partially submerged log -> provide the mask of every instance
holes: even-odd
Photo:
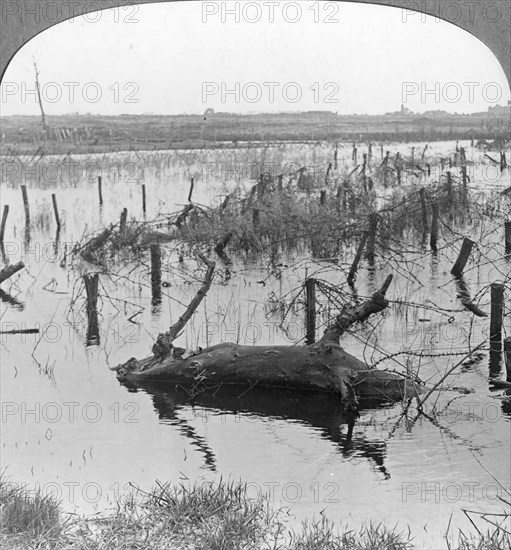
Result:
[[[339,344],[339,338],[353,323],[365,321],[371,314],[384,310],[389,304],[384,296],[392,279],[390,274],[382,287],[371,298],[359,306],[347,305],[318,342],[307,346],[244,346],[233,343],[223,343],[195,352],[173,347],[172,342],[184,325],[183,317],[191,317],[192,303],[176,326],[163,335],[159,335],[157,343],[153,348],[154,355],[142,360],[132,358],[125,363],[114,368],[120,381],[131,383],[150,381],[171,382],[190,385],[195,388],[229,385],[252,387],[269,387],[328,392],[338,394],[347,409],[356,409],[358,405],[358,396],[397,400],[415,395],[420,391],[414,381],[394,373],[371,369],[364,363],[344,350]],[[212,270],[210,263],[205,280],[194,302],[203,297],[211,282]]]

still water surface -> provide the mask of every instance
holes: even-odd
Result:
[[[109,368],[133,356],[148,356],[155,335],[174,323],[198,288],[192,280],[198,264],[189,258],[180,268],[171,247],[167,247],[164,299],[160,308],[151,305],[147,263],[133,271],[120,260],[113,276],[101,275],[100,344],[86,345],[86,318],[80,277],[90,266],[70,259],[69,244],[117,220],[123,206],[131,216],[142,219],[141,184],[146,184],[148,204],[147,219],[179,209],[187,200],[190,176],[195,178],[194,201],[215,206],[232,187],[253,185],[249,175],[238,178],[221,165],[271,163],[276,171],[293,163],[322,166],[331,159],[332,146],[309,144],[221,151],[141,152],[90,157],[102,167],[104,204],[99,210],[94,168],[88,176],[80,167],[77,178],[26,177],[31,206],[32,230],[27,244],[18,174],[3,180],[1,203],[11,205],[4,249],[10,263],[23,259],[27,269],[4,286],[2,297],[2,330],[40,326],[43,334],[1,336],[2,464],[11,480],[58,494],[66,510],[87,513],[104,511],[133,484],[147,490],[157,481],[240,479],[248,482],[251,494],[268,493],[275,506],[289,508],[291,526],[320,512],[353,528],[366,520],[410,526],[419,547],[444,548],[443,537],[449,524],[471,531],[462,509],[500,513],[505,506],[497,497],[510,487],[510,440],[511,408],[502,391],[491,392],[488,383],[488,351],[478,354],[463,368],[456,384],[474,390],[470,395],[450,391],[439,396],[437,422],[404,414],[402,404],[363,408],[351,442],[346,440],[347,424],[336,399],[287,392],[233,391],[203,396],[192,405],[184,389],[151,385],[137,391],[120,385]],[[486,337],[488,319],[475,318],[460,305],[450,271],[458,246],[446,247],[438,257],[412,250],[396,274],[395,265],[379,258],[376,271],[362,266],[356,285],[359,296],[371,295],[390,271],[396,275],[387,297],[423,304],[428,300],[454,312],[447,316],[431,309],[405,308],[394,303],[382,317],[342,339],[347,350],[371,363],[381,356],[373,347],[392,353],[406,348],[433,354],[463,351]],[[339,265],[315,261],[297,253],[281,257],[282,277],[271,276],[265,263],[235,262],[231,280],[222,285],[222,264],[218,263],[219,277],[179,341],[191,349],[226,341],[286,344],[303,341],[303,310],[291,311],[281,331],[279,314],[268,315],[270,301],[300,287],[307,271],[333,284],[345,283],[343,268],[354,254],[350,248],[339,259]],[[491,282],[503,281],[509,272],[509,259],[502,258],[502,234],[489,220],[470,234],[479,242],[484,233],[485,244],[479,265],[469,264],[465,279],[473,296]],[[491,169],[480,163],[473,168],[472,188],[499,191],[509,186],[509,172],[488,183]],[[434,381],[459,357],[422,357],[420,377]],[[56,241],[50,193],[56,192],[64,225]],[[430,158],[453,153],[453,142],[432,145]],[[339,150],[339,162],[351,163],[351,147],[347,144]],[[408,156],[412,145],[394,144],[388,149]],[[483,155],[466,145],[469,157],[479,161]],[[479,305],[489,312],[488,292]],[[83,157],[70,157],[83,167]],[[390,360],[380,366],[396,367]]]

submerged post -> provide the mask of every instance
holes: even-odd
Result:
[[[432,205],[432,220],[431,229],[430,242],[430,246],[433,252],[437,252],[438,228],[438,221],[439,217],[438,210],[438,205],[435,199]]]
[[[120,221],[120,226],[119,230],[120,234],[124,234],[126,232],[127,218],[128,213],[127,208],[124,208],[121,214]]]
[[[102,185],[102,176],[98,176],[98,187],[99,203],[101,207],[103,204]]]
[[[328,185],[329,177],[330,173],[332,169],[332,163],[328,163],[330,164],[328,165],[325,177],[325,185]]]
[[[255,208],[254,207],[252,214],[252,222],[254,227],[258,227],[260,222],[260,213],[259,209]]]
[[[56,194],[52,194],[52,200],[55,218],[57,226],[57,229],[60,229],[61,225],[58,209],[57,202]]]
[[[146,211],[146,188],[145,184],[142,184],[142,206],[143,212],[145,215]]]
[[[453,190],[452,179],[452,175],[450,171],[447,171],[446,175],[447,177],[447,192],[449,203],[450,207],[453,201]]]
[[[505,363],[507,375],[507,381],[511,383],[511,337],[507,337],[504,341],[504,349]]]
[[[98,285],[99,283],[99,278],[98,273],[86,273],[83,278],[85,286],[87,298],[87,310],[91,312],[97,311]]]
[[[4,239],[6,223],[7,221],[9,210],[9,205],[4,205],[4,207],[1,224],[0,229],[0,243],[3,243]]]
[[[368,237],[368,233],[364,232],[357,248],[357,251],[348,276],[347,281],[350,286],[352,286],[355,279],[356,274],[361,257]]]
[[[315,343],[316,321],[316,306],[315,285],[316,283],[314,278],[307,278],[305,282],[306,298],[306,346]]]
[[[367,246],[367,258],[370,263],[374,262],[375,254],[375,247],[377,230],[378,222],[378,217],[377,213],[373,212],[370,216],[369,222],[369,226]]]
[[[150,244],[151,264],[151,278],[152,300],[152,304],[156,305],[160,303],[162,294],[161,289],[161,252],[159,244]]]
[[[461,276],[468,260],[474,243],[470,238],[464,238],[461,249],[459,253],[458,257],[452,269],[451,270],[451,274],[457,277]]]
[[[428,230],[428,223],[427,214],[428,216],[426,202],[425,189],[421,188],[419,192],[423,222],[423,233],[426,234]]]
[[[189,203],[192,202],[192,196],[194,188],[194,179],[192,176],[190,184],[190,188],[188,197],[188,201]]]
[[[506,254],[511,254],[511,221],[507,221],[504,225],[505,225],[504,230],[505,228],[505,250]],[[2,228],[3,226],[3,221],[2,223]]]
[[[30,214],[28,196],[27,189],[26,185],[21,185],[22,194],[24,206],[25,214],[25,222],[27,226],[30,224]]]
[[[88,273],[83,276],[87,298],[87,303],[86,307],[88,323],[87,330],[87,345],[99,344],[99,327],[97,311],[98,288],[99,284],[99,277],[97,272],[92,274]]]
[[[502,325],[504,305],[504,285],[499,283],[491,283],[491,305],[490,328],[490,351],[499,351],[500,353],[502,342]]]

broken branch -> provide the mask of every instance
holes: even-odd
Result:
[[[368,300],[359,306],[349,305],[345,306],[332,325],[327,328],[323,336],[319,341],[325,343],[334,343],[338,344],[340,336],[353,324],[365,321],[371,315],[379,312],[386,308],[389,302],[385,298],[385,294],[392,280],[393,276],[391,273],[386,279],[381,288]]]

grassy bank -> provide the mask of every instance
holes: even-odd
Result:
[[[271,507],[266,497],[250,497],[244,484],[221,481],[217,484],[196,484],[189,487],[158,484],[150,493],[138,491],[124,497],[112,514],[90,518],[66,518],[54,498],[36,493],[28,493],[24,488],[0,479],[0,547],[6,550],[50,549],[65,549],[112,550],[116,549],[147,550],[181,549],[228,550],[404,550],[413,548],[413,539],[408,531],[373,523],[369,523],[357,530],[339,529],[324,517],[320,520],[305,522],[299,531],[290,531],[284,521],[285,513]],[[456,548],[463,550],[491,550],[511,548],[511,537],[501,527],[470,541],[461,536]]]
[[[95,153],[134,150],[154,150],[238,147],[248,144],[267,144],[273,142],[348,141],[387,142],[434,141],[464,139],[494,139],[507,136],[509,132],[509,123],[504,116],[498,117],[483,113],[468,115],[443,113],[439,115],[405,114],[399,112],[386,115],[339,115],[335,113],[304,112],[300,113],[235,114],[231,113],[216,113],[209,115],[124,115],[114,116],[76,115],[46,116],[50,136],[44,136],[40,116],[16,116],[2,117],[2,139],[0,143],[0,154],[40,154]]]

